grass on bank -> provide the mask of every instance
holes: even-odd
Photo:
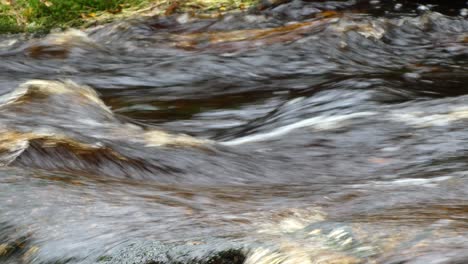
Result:
[[[46,32],[54,28],[61,28],[78,27],[95,22],[102,22],[146,12],[155,15],[170,14],[176,12],[184,12],[188,11],[192,12],[222,12],[235,9],[242,9],[253,5],[256,0],[0,0],[0,33],[15,32]]]

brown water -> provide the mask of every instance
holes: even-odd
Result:
[[[25,35],[2,35],[0,42],[0,263],[285,263],[468,263],[468,105],[468,22],[463,16],[466,5],[462,0],[448,4],[386,1],[294,1],[273,5],[265,4],[247,12],[211,18],[200,18],[183,15],[118,22],[81,31],[74,30],[41,36]]]

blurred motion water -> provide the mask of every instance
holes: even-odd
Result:
[[[443,3],[439,1],[294,1],[264,3],[249,11],[211,18],[183,15],[116,22],[83,30],[70,30],[42,36],[28,34],[0,35],[0,262],[16,264],[89,263],[389,263],[468,263],[468,135],[465,130],[468,120],[468,22],[465,18],[466,1]]]

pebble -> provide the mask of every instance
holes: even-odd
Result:
[[[425,5],[419,5],[417,9],[420,11],[427,11],[431,9],[427,6]]]
[[[186,14],[183,14],[178,17],[176,18],[178,19],[176,19],[179,24],[185,24],[189,22],[190,21],[190,17],[189,14],[185,13]]]
[[[464,17],[468,16],[468,9],[466,8],[464,8],[460,10],[460,15]]]
[[[418,73],[406,73],[403,75],[405,79],[417,79],[421,78],[421,75]]]

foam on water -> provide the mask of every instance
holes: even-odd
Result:
[[[345,115],[329,116],[319,116],[305,119],[292,124],[287,125],[282,127],[276,128],[271,131],[263,133],[251,135],[227,141],[221,142],[219,143],[229,146],[233,146],[253,142],[265,141],[273,139],[279,137],[283,136],[297,129],[304,128],[310,128],[316,130],[326,130],[339,128],[345,126],[347,121],[358,118],[372,116],[378,114],[375,112],[361,112],[359,113],[353,113]]]

